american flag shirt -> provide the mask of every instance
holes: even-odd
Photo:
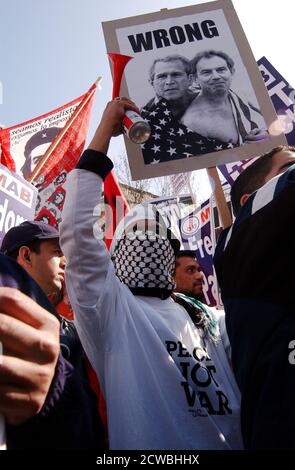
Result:
[[[156,98],[149,102],[145,107],[141,109],[141,114],[144,119],[148,121],[151,127],[152,131],[150,139],[141,146],[145,164],[152,164],[186,158],[190,157],[232,148],[239,145],[228,142],[223,142],[217,139],[205,137],[191,130],[181,123],[172,113],[168,101],[163,98]]]

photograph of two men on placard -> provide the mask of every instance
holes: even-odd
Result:
[[[125,141],[133,179],[138,179],[198,169],[254,156],[282,143],[285,137],[271,136],[269,130],[276,117],[254,58],[241,28],[233,11],[227,9],[221,0],[220,9],[206,4],[115,21],[103,24],[107,48],[133,57],[126,67],[121,93],[130,97],[140,108],[142,116],[149,122],[152,131],[150,139],[140,147]]]

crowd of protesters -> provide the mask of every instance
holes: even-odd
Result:
[[[104,180],[114,166],[106,154],[111,138],[120,132],[125,110],[139,111],[133,102],[123,97],[108,103],[92,141],[67,179],[67,192],[59,232],[42,222],[25,222],[7,233],[2,243],[0,259],[0,338],[3,349],[0,365],[0,413],[5,416],[7,449],[102,449],[181,450],[293,449],[295,439],[295,409],[293,403],[295,384],[295,368],[288,358],[290,345],[295,338],[292,291],[294,286],[292,238],[294,218],[295,147],[280,147],[258,159],[242,173],[232,188],[232,202],[237,219],[219,238],[214,261],[225,310],[218,314],[204,303],[202,297],[202,274],[193,253],[180,250],[180,241],[166,226],[160,214],[149,205],[133,208],[115,235],[110,251],[106,249],[102,232],[93,228],[98,225],[95,208],[100,201]],[[86,371],[85,354],[95,372],[106,404],[108,444],[95,396],[91,389]],[[57,314],[55,307],[64,294],[65,283],[74,315],[74,324]]]

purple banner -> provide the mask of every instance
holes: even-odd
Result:
[[[265,57],[263,57],[257,61],[258,65],[268,92],[283,128],[289,145],[295,145],[295,91]]]
[[[254,159],[249,159],[231,163],[224,165],[220,165],[218,168],[229,185],[232,186],[233,182],[236,180],[240,173],[245,170],[248,166],[252,164],[256,158],[252,158]]]
[[[201,205],[201,209],[193,212],[180,220],[179,221],[179,228],[184,249],[190,250],[196,252],[196,258],[204,275],[204,285],[203,289],[205,304],[212,306],[218,305],[217,284],[213,269],[213,256],[214,248],[211,235],[211,210],[209,201],[207,201]]]

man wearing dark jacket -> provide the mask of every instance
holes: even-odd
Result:
[[[295,336],[294,297],[295,279],[294,275],[295,185],[295,147],[279,147],[259,158],[239,176],[232,188],[232,204],[237,217],[235,223],[221,234],[216,251],[214,261],[226,314],[226,326],[232,349],[232,362],[236,378],[242,394],[241,421],[245,447],[252,450],[263,449],[295,449],[295,411],[294,402],[295,380],[295,367],[289,357]]]

